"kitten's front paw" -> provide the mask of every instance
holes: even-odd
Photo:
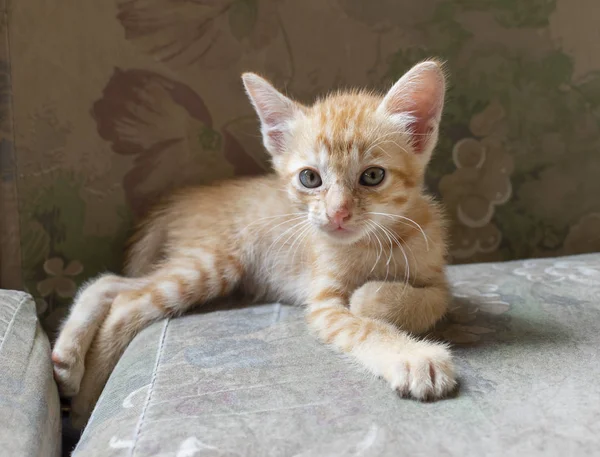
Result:
[[[385,376],[393,388],[404,396],[409,396],[419,400],[435,400],[445,397],[454,390],[457,384],[451,354],[447,347],[438,344],[419,342],[424,346],[414,351],[404,351],[396,357],[390,366],[390,370]]]

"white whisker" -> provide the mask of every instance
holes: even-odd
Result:
[[[294,247],[294,245],[296,245],[291,258],[291,264],[293,265],[294,263],[296,254],[299,247],[310,232],[313,226],[309,223],[307,226],[302,229],[290,247],[290,252]]]
[[[294,229],[308,222],[309,221],[303,220],[293,225],[284,231],[275,238],[275,239],[269,246],[265,253],[264,257],[265,259],[269,259],[269,255],[271,251],[271,250],[276,244],[285,234]]]
[[[298,218],[304,215],[306,213],[301,212],[297,212],[295,213],[290,213],[265,217],[257,219],[253,221],[240,230],[242,232],[247,230],[251,226],[264,221],[279,218],[291,216],[296,216],[292,219],[288,220],[293,220]],[[288,222],[287,218],[283,223]]]
[[[369,249],[371,247],[372,239],[371,235],[373,234],[374,236],[373,229],[370,225],[367,228],[367,234],[369,238],[368,245]],[[378,256],[377,256],[372,267],[367,276],[369,276],[373,272],[376,267],[378,260]],[[376,251],[376,255],[378,251],[375,246]],[[373,242],[374,245],[376,244]],[[365,221],[368,222],[370,221]]]
[[[382,224],[378,224],[384,232],[385,232],[393,239],[395,243],[400,249],[403,252],[405,259],[406,266],[409,267],[408,263],[408,259],[406,257],[402,244],[398,239],[398,238],[394,232]],[[405,270],[405,274],[406,276],[406,268]],[[396,279],[396,276],[393,278]],[[406,277],[405,276],[405,281],[406,281]]]
[[[275,254],[274,258],[276,259],[279,258],[279,255],[284,246],[290,242],[293,238],[297,238],[299,235],[304,229],[306,225],[311,223],[310,222],[306,220],[299,224],[300,225],[295,226],[296,228],[288,237],[284,242],[282,242],[278,250]],[[290,249],[291,251],[291,246]]]
[[[286,223],[290,222],[294,222],[299,220],[300,219],[304,219],[305,217],[305,215],[301,215],[303,216],[299,216],[292,218],[288,219],[282,222],[275,225],[265,232],[263,236],[267,235],[277,228],[278,227]]]
[[[405,263],[404,286],[401,294],[399,298],[402,298],[406,292],[406,290],[410,283],[410,264],[408,258],[404,249],[402,245],[396,236],[391,230],[380,224],[378,224],[380,228],[391,236],[394,240],[401,251],[404,258]],[[377,224],[374,220],[373,222]],[[416,257],[415,260],[416,263]]]
[[[381,224],[381,228],[385,231],[390,234],[390,235],[395,241],[397,245],[400,249],[403,255],[405,262],[405,275],[404,280],[405,284],[409,284],[410,282],[410,264],[408,260],[408,258],[404,249],[402,245],[396,236],[390,229],[385,227]]]
[[[389,265],[391,261],[393,253],[393,245],[390,238],[389,237],[386,233],[382,231],[387,237],[390,243],[390,250],[387,261],[386,262],[386,274],[383,282],[386,282],[389,275]],[[378,230],[381,230],[381,227],[376,222],[371,220],[372,221],[368,221]],[[383,253],[383,243],[380,242],[381,246]],[[381,287],[376,290],[379,291]]]
[[[373,233],[379,245],[380,249],[378,252],[377,257],[373,266],[373,267],[369,273],[369,275],[371,274],[378,264],[381,256],[383,252],[383,245],[379,237],[376,232],[377,227],[373,224],[372,226],[372,221],[368,220],[366,222],[372,227],[374,228]]]
[[[429,250],[429,243],[428,238],[425,232],[421,226],[420,224],[409,218],[404,216],[391,214],[390,213],[372,212],[368,212],[367,214],[379,215],[394,218],[405,220],[415,225],[415,226],[421,233],[423,237],[426,244],[426,248],[428,252]],[[405,223],[405,225],[409,225],[407,224]]]
[[[392,241],[392,239],[389,235],[386,229],[380,224],[374,221],[372,221],[383,233],[388,239],[388,240],[390,244],[390,251],[387,262],[386,263],[386,275],[384,281],[385,282],[387,281],[389,273],[389,265],[391,260],[393,259],[394,261],[395,271],[395,275],[397,271],[397,264],[396,266],[395,256],[393,255],[393,251],[394,245]],[[394,280],[396,279],[394,276]]]

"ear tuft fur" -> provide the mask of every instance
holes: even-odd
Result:
[[[270,83],[265,79],[253,73],[243,73],[242,78],[247,94],[255,109],[259,117],[261,124],[261,130],[265,147],[273,157],[284,152],[286,148],[286,142],[289,132],[291,123],[301,112],[300,107],[297,103],[282,94]]]
[[[429,156],[437,140],[438,130],[444,103],[445,91],[445,77],[442,65],[438,60],[427,60],[416,65],[397,81],[385,96],[380,106],[379,110],[390,116],[402,119],[405,126],[408,122],[408,128],[413,135],[413,145],[415,153]]]

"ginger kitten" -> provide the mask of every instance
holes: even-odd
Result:
[[[336,93],[306,107],[286,97],[262,78],[249,72],[242,76],[246,91],[259,116],[265,148],[271,155],[276,174],[179,191],[150,215],[134,237],[125,268],[126,276],[104,275],[85,285],[78,294],[55,345],[52,357],[55,375],[64,396],[72,396],[73,417],[80,427],[85,424],[114,365],[135,334],[156,320],[180,314],[199,303],[228,294],[238,287],[260,299],[306,305],[306,320],[320,340],[349,355],[375,375],[383,377],[397,392],[419,399],[438,399],[455,387],[455,375],[448,347],[411,336],[427,330],[445,314],[450,295],[444,270],[446,249],[440,209],[423,190],[423,173],[436,144],[445,91],[444,75],[438,63],[430,61],[417,64],[382,97],[365,92]]]

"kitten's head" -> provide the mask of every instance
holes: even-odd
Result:
[[[308,107],[293,101],[279,92],[268,82],[254,73],[243,74],[244,85],[261,121],[261,130],[265,147],[272,156],[275,170],[285,182],[291,200],[326,237],[339,242],[353,243],[368,235],[379,224],[384,226],[393,224],[398,220],[390,215],[405,215],[413,199],[421,193],[424,171],[438,138],[438,129],[444,101],[445,85],[442,69],[437,62],[429,61],[416,65],[396,83],[384,97],[364,92],[351,92],[332,94]]]

